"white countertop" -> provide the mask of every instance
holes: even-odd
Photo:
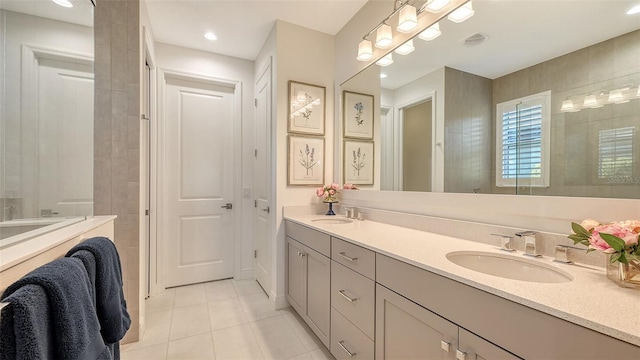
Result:
[[[627,342],[640,347],[640,290],[621,288],[607,278],[604,269],[578,264],[566,265],[553,262],[552,258],[544,257],[534,259],[570,274],[574,280],[564,283],[537,283],[506,279],[466,269],[448,260],[445,254],[455,251],[480,251],[505,254],[496,247],[485,244],[367,220],[343,224],[312,223],[312,219],[327,218],[322,215],[307,215],[285,214],[285,219],[307,226],[448,278],[540,311]],[[509,254],[515,256],[522,256],[522,252]],[[339,215],[334,218],[345,218]]]

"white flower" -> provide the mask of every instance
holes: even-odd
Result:
[[[589,231],[596,227],[600,225],[601,224],[597,221],[593,219],[584,219],[586,220],[582,221],[580,225],[586,230]]]

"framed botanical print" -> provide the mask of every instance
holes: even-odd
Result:
[[[374,181],[374,145],[373,141],[344,140],[344,159],[343,161],[344,167],[343,171],[344,175],[344,182],[359,185],[373,185]]]
[[[325,117],[326,89],[325,87],[293,81],[289,81],[288,132],[313,135],[325,135]]]
[[[288,135],[288,185],[323,185],[324,179],[324,149],[325,141],[323,137],[302,136],[296,135]]]
[[[373,139],[374,105],[374,96],[366,94],[344,91],[343,94],[343,118],[344,138]]]

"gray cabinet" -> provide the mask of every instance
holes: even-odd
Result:
[[[325,345],[329,348],[330,322],[330,259],[326,256],[299,242],[287,236],[286,245],[286,297],[288,301]]]
[[[458,360],[468,360],[503,359],[520,359],[520,358],[491,343],[472,333],[462,328],[459,328],[459,343],[457,353]]]

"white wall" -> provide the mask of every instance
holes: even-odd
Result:
[[[287,306],[285,298],[285,239],[282,207],[292,205],[307,205],[318,204],[319,200],[315,196],[315,186],[287,186],[287,159],[288,81],[293,80],[326,87],[325,130],[325,183],[333,181],[333,147],[334,119],[333,115],[334,103],[334,68],[333,64],[334,54],[334,37],[326,34],[278,20],[256,61],[256,68],[261,68],[269,56],[273,56],[273,98],[274,120],[272,124],[272,170],[274,174],[272,185],[274,196],[271,200],[273,218],[272,241],[273,261],[272,288],[269,292],[270,299],[276,308]]]
[[[240,184],[235,190],[234,196],[236,202],[241,201],[238,205],[234,204],[234,208],[239,210],[236,214],[235,224],[237,229],[240,223],[241,232],[234,237],[241,242],[241,249],[238,263],[238,257],[235,257],[234,272],[238,278],[252,277],[253,261],[253,198],[242,198],[242,188],[253,188],[253,137],[254,109],[253,105],[254,83],[254,63],[255,62],[156,42],[155,47],[156,62],[159,69],[223,80],[228,80],[241,83],[242,89],[242,105],[241,124],[234,124],[241,127],[241,139],[237,139],[234,146],[237,156],[242,161],[236,164],[236,172],[241,174],[239,179],[234,179],[235,184]]]
[[[640,213],[640,200],[624,200],[589,198],[546,197],[473,194],[427,193],[378,192],[364,191],[343,192],[343,202],[356,205],[387,209],[466,220],[521,227],[553,232],[566,233],[570,231],[570,221],[590,217],[604,221],[637,218]],[[335,79],[338,86],[364,68],[366,64],[356,60],[357,44],[367,32],[389,13],[389,2],[370,1],[362,9],[336,36],[336,68]],[[436,117],[442,113],[436,109]],[[336,118],[340,110],[336,108]]]

